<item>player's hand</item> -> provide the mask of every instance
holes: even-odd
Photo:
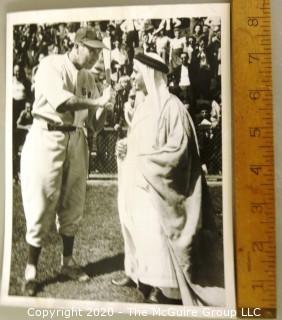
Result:
[[[114,109],[114,105],[115,107],[114,103],[110,102],[109,102],[104,105],[104,109],[108,111],[113,111]]]
[[[124,159],[127,153],[127,144],[126,139],[122,139],[118,141],[117,140],[116,149],[116,154],[119,159],[122,160]]]

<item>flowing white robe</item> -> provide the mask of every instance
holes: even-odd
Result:
[[[135,281],[139,281],[156,287],[179,288],[184,305],[207,305],[220,306],[224,305],[224,288],[209,286],[204,287],[196,283],[192,283],[191,274],[191,254],[193,240],[202,224],[202,189],[203,185],[198,147],[193,124],[189,115],[180,100],[171,94],[160,111],[157,129],[155,118],[150,100],[146,99],[136,110],[134,114],[130,131],[127,138],[127,154],[125,159],[119,163],[119,190],[118,201],[120,218],[125,247],[125,273]]]

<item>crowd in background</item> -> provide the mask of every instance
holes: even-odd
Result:
[[[131,88],[130,79],[134,57],[137,52],[157,52],[169,66],[168,83],[170,91],[178,96],[190,112],[196,126],[201,152],[203,166],[208,173],[221,174],[221,168],[221,33],[220,18],[203,17],[202,18],[156,19],[148,20],[142,19],[128,20],[95,21],[75,23],[41,24],[29,24],[15,26],[13,37],[13,144],[14,180],[18,180],[19,162],[19,152],[32,121],[31,107],[34,99],[34,79],[39,63],[45,56],[53,54],[62,54],[68,52],[73,44],[75,32],[79,27],[87,25],[93,28],[99,37],[109,49],[110,65],[97,65],[92,71],[96,73],[98,85],[102,86],[107,77],[107,67],[111,81],[117,92],[114,110],[108,116],[106,127],[110,127],[118,132],[127,125],[123,110],[134,97],[135,93]]]

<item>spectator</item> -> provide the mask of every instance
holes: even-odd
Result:
[[[29,96],[29,87],[24,70],[20,65],[16,64],[14,67],[13,85],[12,83],[13,95],[13,177],[15,182],[19,182],[19,177],[18,177],[20,161],[19,156],[19,148],[22,140],[21,136],[21,132],[17,131],[17,121],[22,111],[24,110],[26,101]]]
[[[174,31],[174,38],[171,39],[170,44],[169,60],[170,66],[170,71],[173,71],[177,66],[181,65],[181,62],[180,55],[183,51],[186,41],[185,37],[181,37],[180,29],[179,28],[175,28]]]
[[[142,33],[141,37],[141,41],[139,42],[140,44],[141,49],[140,52],[150,52],[151,50],[151,44],[149,34],[145,33]],[[136,52],[135,53],[136,55]]]
[[[67,37],[63,38],[62,43],[61,41],[61,46],[60,53],[62,54],[68,52],[72,46],[72,44],[69,38],[70,37],[65,36]]]
[[[155,39],[156,47],[156,51],[162,58],[165,62],[167,65],[168,63],[169,58],[168,54],[170,45],[170,38],[164,34],[164,29],[162,28],[163,29],[159,29],[159,31],[155,31],[154,33],[156,37]]]
[[[200,24],[196,24],[194,28],[193,35],[194,39],[195,37],[196,44],[198,44],[202,36],[202,28]]]
[[[173,74],[174,82],[177,88],[177,95],[189,111],[192,117],[193,119],[194,117],[194,104],[192,88],[191,81],[192,83],[191,75],[190,66],[188,63],[188,55],[185,51],[181,55],[181,65],[175,68],[173,72]]]
[[[195,46],[196,42],[194,37],[193,36],[189,36],[187,39],[187,41],[183,51],[188,53],[188,64],[192,65],[195,59]]]
[[[17,131],[20,138],[19,141],[19,146],[18,153],[20,154],[23,145],[27,134],[31,126],[33,121],[33,117],[31,111],[31,103],[28,101],[26,101],[25,106],[25,108],[21,113],[18,119],[17,120]],[[18,174],[18,179],[19,177],[20,171]]]
[[[203,105],[201,108],[200,114],[198,114],[197,121],[197,127],[196,127],[199,145],[200,155],[201,160],[202,168],[205,174],[209,173],[208,169],[209,159],[209,154],[211,135],[211,123],[209,119],[209,112],[208,108],[211,106],[205,105],[207,106]]]
[[[124,106],[126,102],[128,99],[130,88],[130,77],[128,76],[122,76],[119,80],[119,81],[116,87],[116,92],[117,92],[116,96],[116,100],[114,108],[114,129],[119,132],[119,130],[121,130],[125,123],[124,114]]]
[[[95,21],[94,24],[93,29],[97,36],[97,38],[102,39],[102,33],[100,23],[97,21]]]
[[[110,48],[113,48],[114,46],[113,44],[116,37],[115,34],[115,27],[110,23],[108,23],[107,26],[105,36],[106,38],[110,39]]]
[[[48,55],[57,54],[61,53],[59,51],[59,46],[56,45],[56,44],[52,44],[48,46]]]
[[[211,72],[212,77],[216,79],[218,75],[219,61],[219,50],[221,45],[216,33],[214,33],[211,38],[211,42],[210,43],[207,47],[207,54],[209,62],[210,62]]]
[[[124,116],[127,126],[130,127],[131,125],[132,120],[134,112],[135,102],[136,94],[136,90],[132,88],[129,93],[128,97],[128,101],[124,104]]]
[[[204,24],[210,26],[211,30],[214,31],[218,30],[219,27],[221,23],[220,18],[221,17],[209,17],[204,20]]]
[[[114,42],[114,48],[111,52],[112,68],[112,72],[117,71],[115,70],[115,66],[117,63],[120,67],[120,70],[121,74],[125,74],[127,70],[127,66],[129,62],[128,57],[128,55],[124,47],[123,47],[117,37]]]
[[[143,37],[141,36],[145,33],[149,35],[149,38],[151,42],[151,40],[152,34],[154,30],[154,27],[151,20],[149,19],[142,19],[140,22],[139,39]]]
[[[218,53],[218,72],[217,77],[219,86],[218,87],[218,88],[221,92],[221,48],[219,48]]]
[[[31,111],[31,103],[28,101],[26,101],[25,105],[25,109],[22,111],[18,119],[17,120],[17,128],[23,130],[25,130],[25,134],[29,130],[33,121],[33,117]]]
[[[212,101],[211,106],[210,120],[211,122],[211,141],[210,145],[211,145],[209,152],[209,157],[208,168],[210,173],[215,174],[221,174],[222,169],[222,155],[221,140],[222,136],[221,131],[222,133],[221,122],[221,94],[217,93]]]
[[[211,105],[211,110],[210,119],[212,127],[215,128],[219,126],[220,125],[221,115],[221,108],[220,103],[221,99],[221,95],[219,93],[218,98],[213,99]]]
[[[58,28],[57,35],[60,46],[62,46],[63,42],[66,37],[68,37],[68,31],[66,27],[66,24],[64,23],[60,23],[58,26]]]
[[[164,34],[170,37],[172,37],[174,36],[173,31],[174,28],[179,28],[181,25],[181,20],[177,18],[174,18],[170,19],[162,19],[160,22],[158,27],[155,32],[157,33],[161,30],[164,30]]]
[[[56,26],[52,24],[47,28],[46,32],[45,37],[47,44],[53,44],[55,46],[59,46],[59,41],[57,31],[55,27]]]
[[[209,100],[211,96],[210,93],[211,75],[210,66],[207,55],[206,50],[206,43],[203,38],[200,41],[198,50],[197,55],[198,64],[197,79],[196,83],[197,91],[197,98]]]
[[[114,38],[119,40],[120,44],[122,42],[122,38],[123,32],[121,29],[121,22],[122,24],[123,20],[111,20],[110,23],[114,28],[115,31]]]
[[[202,28],[202,33],[200,37],[200,40],[204,39],[202,40],[206,41],[204,42],[208,44],[210,43],[210,34],[211,36],[210,30],[210,26],[206,24],[204,24]]]
[[[34,33],[34,37],[32,37],[31,41],[27,50],[27,58],[26,65],[31,69],[33,68],[36,63],[37,58],[38,54],[38,49],[36,45],[36,40],[35,35]]]
[[[26,65],[28,62],[27,54],[28,48],[28,40],[27,36],[23,35],[22,35],[19,42],[19,46],[20,58],[18,62],[18,63],[22,65]]]
[[[134,49],[138,47],[139,45],[139,40],[138,31],[140,28],[140,26],[138,26],[138,21],[129,19],[124,21],[120,24],[120,29],[124,32],[126,39],[126,44],[128,48],[128,55],[130,64],[134,63],[133,62],[134,54]]]

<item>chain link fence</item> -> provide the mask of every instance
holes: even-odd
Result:
[[[99,174],[103,175],[108,174],[112,175],[117,173],[117,166],[115,152],[115,147],[118,137],[118,132],[111,128],[105,128],[97,135],[95,135],[88,138],[89,142],[89,175],[94,174]],[[124,134],[126,134],[126,130],[123,130]]]
[[[115,146],[118,138],[126,136],[126,129],[124,129],[120,132],[118,132],[112,128],[105,128],[96,136],[92,136],[88,137],[90,150],[89,155],[89,178],[93,177],[98,178],[104,176],[115,176],[117,173],[117,166],[115,152]],[[196,127],[199,143],[202,163],[206,165],[209,176],[221,176],[222,168],[221,127],[209,128],[202,126]]]

